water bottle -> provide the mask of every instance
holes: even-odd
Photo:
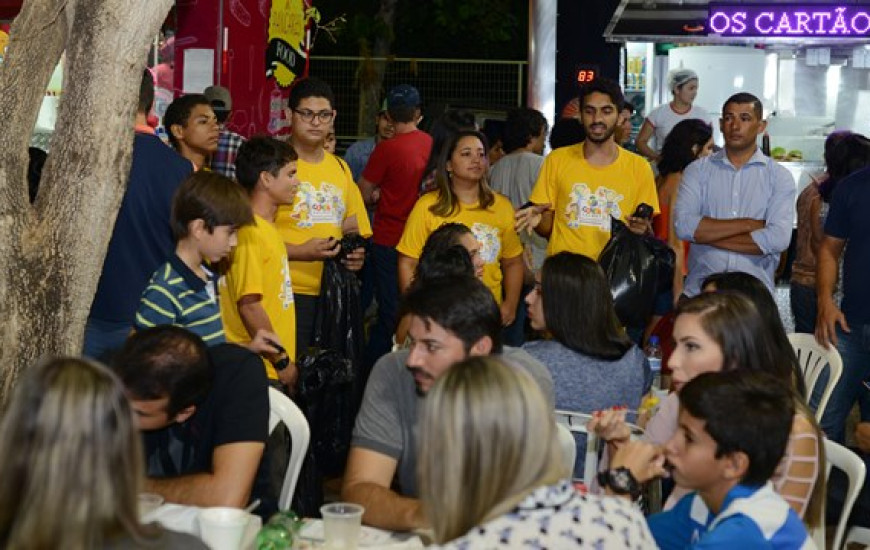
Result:
[[[647,356],[651,372],[653,379],[652,388],[656,390],[662,389],[661,386],[661,371],[662,353],[658,336],[653,335],[649,339],[648,344],[644,350],[646,356]]]
[[[301,528],[302,523],[294,513],[288,510],[274,514],[260,530],[256,536],[254,548],[257,550],[291,550],[295,548],[295,543]]]

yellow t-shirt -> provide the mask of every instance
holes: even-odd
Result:
[[[343,235],[342,225],[345,220],[355,215],[360,235],[370,237],[372,232],[361,194],[346,163],[326,151],[324,158],[319,164],[311,164],[300,159],[297,163],[297,174],[300,184],[293,204],[279,207],[276,218],[276,225],[285,243],[296,245],[301,244],[312,238],[330,238],[341,239]],[[319,295],[323,265],[323,261],[289,261],[295,294]]]
[[[602,167],[590,165],[583,156],[584,143],[557,149],[547,156],[529,200],[537,204],[551,204],[554,211],[554,224],[547,251],[549,256],[564,251],[582,254],[596,260],[610,238],[611,230],[611,216],[623,220],[632,215],[639,204],[646,203],[654,208],[655,214],[659,213],[658,198],[652,170],[648,162],[640,156],[620,148],[615,163]]]
[[[437,216],[428,209],[437,202],[438,190],[424,195],[418,200],[410,214],[396,251],[413,258],[419,258],[428,236],[444,223],[455,222],[467,225],[481,245],[480,254],[485,263],[482,280],[491,291],[499,305],[502,301],[502,274],[500,262],[501,258],[513,258],[522,255],[523,247],[514,228],[514,211],[509,199],[499,194],[495,193],[495,202],[488,208],[484,210],[479,209],[477,204],[469,205],[460,203],[458,208],[451,216],[445,217]]]
[[[242,321],[237,306],[238,300],[247,295],[260,295],[263,307],[277,335],[291,360],[295,360],[296,324],[294,297],[285,245],[273,223],[255,215],[255,223],[241,228],[238,233],[238,244],[231,253],[229,270],[219,281],[220,307],[227,340],[236,343],[248,343],[252,339]],[[264,359],[268,378],[277,379],[277,374],[273,366]]]

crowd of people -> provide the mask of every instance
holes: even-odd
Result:
[[[334,153],[335,96],[328,84],[312,76],[295,82],[286,105],[293,132],[286,142],[263,136],[244,138],[223,127],[233,105],[227,90],[216,86],[175,99],[164,116],[169,146],[146,124],[154,98],[152,74],[142,74],[131,172],[86,327],[83,358],[50,358],[26,372],[0,424],[0,529],[0,547],[47,547],[62,539],[68,548],[203,547],[191,538],[140,523],[135,510],[136,493],[145,490],[182,505],[243,507],[257,499],[264,517],[278,508],[275,477],[294,442],[268,431],[269,387],[300,401],[303,358],[315,352],[329,267],[347,272],[362,297],[342,313],[359,317],[373,304],[376,309],[362,356],[351,360],[361,393],[340,484],[340,499],[363,505],[366,525],[398,531],[425,530],[440,548],[731,547],[812,548],[807,529],[819,526],[826,492],[824,437],[843,442],[848,411],[860,402],[859,442],[870,442],[869,294],[859,278],[870,266],[870,244],[859,213],[869,201],[870,140],[847,131],[830,135],[826,148],[827,171],[797,198],[797,252],[791,294],[796,327],[841,350],[845,370],[819,423],[773,296],[776,269],[791,240],[796,195],[793,177],[755,145],[765,128],[762,101],[747,92],[731,96],[721,108],[722,149],[714,148],[710,116],[694,103],[699,83],[695,72],[682,68],[669,75],[673,101],[650,113],[637,136],[637,155],[622,146],[631,138],[630,110],[617,83],[601,78],[580,88],[574,115],[553,126],[535,109],[519,108],[480,130],[472,113],[447,109],[426,133],[419,128],[424,98],[407,83],[388,90],[371,138],[350,146],[343,160]],[[611,237],[612,219],[621,220],[637,239],[659,239],[675,251],[674,274],[660,288],[647,326],[626,326],[617,313],[608,276],[597,261]],[[586,439],[575,440],[577,462],[566,462],[553,413],[557,409],[593,415],[587,428],[605,441],[596,479],[581,493],[572,482],[583,474]],[[644,418],[635,415],[653,388],[653,371],[642,347],[662,325],[672,346],[664,360],[672,375],[671,392]],[[634,503],[646,482],[667,478],[663,511],[646,517]],[[632,442],[628,421],[645,423],[643,437]],[[560,145],[544,157],[547,136]]]

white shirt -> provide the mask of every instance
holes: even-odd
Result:
[[[653,149],[658,153],[660,153],[666,137],[677,123],[683,120],[692,119],[698,119],[702,120],[708,124],[712,125],[712,120],[710,114],[704,109],[695,105],[691,106],[690,110],[683,114],[680,114],[674,111],[669,102],[653,109],[648,116],[647,119],[654,129],[654,142]]]

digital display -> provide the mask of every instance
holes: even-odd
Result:
[[[870,36],[870,4],[811,4],[807,5],[793,4],[746,4],[710,3],[708,14],[708,34],[727,36],[766,37],[850,37],[861,38]]]
[[[583,63],[576,66],[576,82],[580,85],[588,84],[596,79],[599,75],[599,66],[594,64]]]
[[[596,75],[596,71],[589,69],[584,70],[579,70],[577,76],[577,81],[580,83],[587,83],[591,82],[595,79]]]

